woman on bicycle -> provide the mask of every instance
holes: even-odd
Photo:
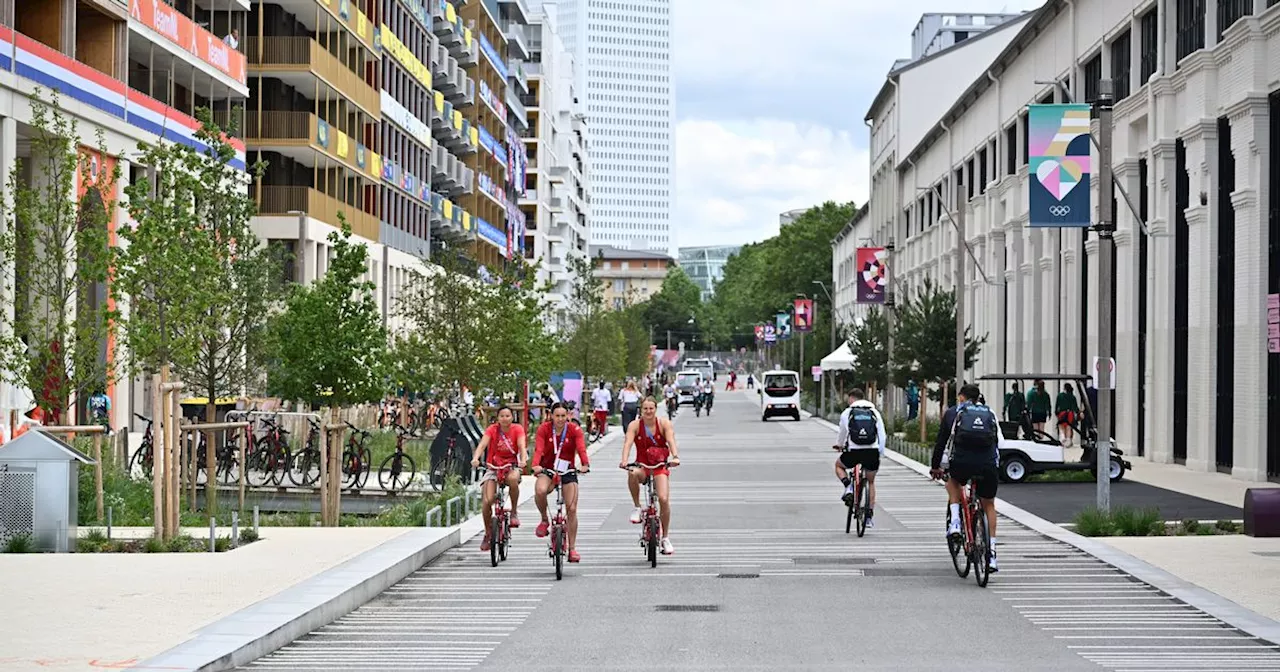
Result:
[[[657,401],[652,397],[648,397],[641,403],[641,417],[628,426],[620,466],[625,469],[629,469],[631,449],[634,443],[636,450],[636,463],[641,464],[656,465],[665,462],[670,466],[678,466],[680,461],[673,427],[670,420],[657,417]],[[630,468],[629,487],[634,506],[630,521],[635,524],[640,524],[642,517],[640,498],[640,487],[649,478],[653,478],[659,506],[662,531],[661,552],[666,555],[674,555],[674,548],[670,541],[669,467],[662,466],[654,469],[639,467]]]
[[[510,490],[511,528],[520,527],[517,511],[521,473],[528,459],[526,436],[523,426],[514,423],[514,412],[505,404],[498,409],[496,423],[488,427],[473,454],[472,468],[481,467],[481,458],[489,451],[486,462],[495,469],[487,469],[481,479],[485,534],[480,549],[484,553],[490,551],[492,509],[496,498],[498,472],[507,467],[506,482]]]
[[[563,493],[568,536],[568,560],[572,563],[580,562],[580,556],[576,550],[578,483],[577,474],[564,474],[564,472],[575,468],[575,460],[581,460],[580,472],[587,473],[591,470],[587,453],[585,437],[580,426],[569,421],[568,410],[563,402],[555,402],[550,409],[551,420],[542,424],[537,430],[533,469],[536,476],[535,502],[541,515],[541,521],[535,532],[535,536],[540,538],[548,536],[550,524],[548,516],[548,496],[553,488],[555,475],[560,474]]]

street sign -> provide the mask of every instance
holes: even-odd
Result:
[[[1094,387],[1100,387],[1099,382],[1100,366],[1100,358],[1096,356],[1092,358],[1092,380]],[[1115,374],[1116,368],[1116,362],[1115,358],[1110,358],[1110,363],[1109,370],[1106,377],[1110,382],[1109,389],[1116,390],[1116,378]]]
[[[816,381],[821,380],[822,374],[822,366],[811,366],[811,372],[812,378]]]

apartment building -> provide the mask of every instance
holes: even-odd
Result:
[[[979,261],[965,264],[966,321],[989,340],[970,376],[1003,371],[1090,371],[1098,340],[1096,312],[1100,290],[1115,295],[1117,382],[1114,432],[1121,449],[1154,461],[1179,463],[1194,471],[1221,471],[1246,480],[1280,479],[1280,354],[1268,353],[1268,296],[1280,294],[1280,159],[1280,7],[1275,0],[1074,0],[1050,0],[1025,21],[995,57],[963,72],[948,68],[928,80],[933,89],[959,79],[969,83],[931,119],[920,119],[916,102],[931,94],[899,72],[871,108],[873,148],[872,231],[899,241],[892,263],[897,277],[909,287],[930,276],[951,287],[957,242],[944,211],[965,210],[967,242]],[[1095,100],[1104,76],[1115,82],[1113,166],[1118,184],[1133,198],[1136,214],[1117,198],[1116,281],[1103,288],[1097,276],[1098,241],[1088,231],[1028,228],[1028,103]]]
[[[105,171],[118,166],[121,177],[104,199],[122,199],[125,185],[147,178],[147,167],[135,164],[138,143],[166,140],[198,147],[196,108],[210,108],[218,120],[227,124],[234,108],[243,106],[248,94],[245,57],[237,48],[233,30],[242,35],[249,6],[239,0],[219,4],[217,11],[189,3],[178,8],[152,0],[86,0],[76,3],[35,2],[0,0],[0,175],[0,192],[6,191],[18,160],[25,167],[20,179],[30,182],[40,177],[32,168],[41,158],[32,154],[29,97],[38,91],[47,102],[56,94],[63,113],[75,120],[81,141],[80,150]],[[140,387],[124,379],[108,388],[117,427],[127,424],[133,412],[144,410]],[[125,209],[117,206],[106,222],[109,236],[129,219]],[[27,291],[8,262],[0,261],[7,285],[17,292]],[[100,355],[108,365],[120,361],[114,340],[102,344]],[[82,196],[103,185],[77,176],[76,192]],[[245,168],[244,146],[239,138],[230,139],[237,152],[232,165]],[[0,399],[9,400],[9,384],[0,381]],[[11,321],[14,302],[1,302]],[[100,154],[96,146],[100,133],[107,155]],[[127,313],[127,301],[116,306]]]
[[[556,4],[561,36],[579,67],[574,75],[590,120],[589,151],[594,172],[593,243],[675,254],[676,241],[671,219],[674,205],[674,81],[671,59],[671,0],[631,0],[627,2],[602,2],[598,0],[563,0]]]
[[[605,304],[612,309],[621,309],[633,303],[643,302],[659,292],[669,269],[675,265],[675,259],[659,252],[625,249],[606,245],[598,246],[592,245],[591,252],[596,268],[595,274],[605,283]]]
[[[526,258],[539,264],[539,280],[550,283],[549,300],[554,310],[563,307],[570,295],[575,280],[570,263],[571,257],[586,257],[590,238],[590,174],[586,140],[587,124],[576,86],[576,63],[558,35],[555,5],[548,3],[533,11],[529,32],[532,53],[527,68],[528,91],[522,94],[530,120],[522,138],[530,160],[525,193],[519,203],[529,223],[524,250]]]

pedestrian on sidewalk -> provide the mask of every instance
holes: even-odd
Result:
[[[919,388],[914,380],[909,380],[906,392],[906,399],[908,410],[908,420],[915,420],[918,416],[920,393]]]
[[[1021,391],[1018,383],[1014,382],[1011,387],[1011,391],[1005,395],[1004,404],[1004,412],[1006,420],[1018,423],[1021,429],[1023,416],[1026,409],[1026,399]]]
[[[1026,394],[1026,403],[1033,427],[1036,432],[1044,432],[1047,419],[1052,409],[1051,400],[1045,388],[1045,380],[1036,379],[1033,388]]]
[[[1079,413],[1078,401],[1075,396],[1073,386],[1067,382],[1057,397],[1055,404],[1055,411],[1057,418],[1060,438],[1064,446],[1072,446],[1074,441],[1074,433],[1073,428]]]

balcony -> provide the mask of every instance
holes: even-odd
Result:
[[[528,128],[528,111],[513,87],[507,87],[505,97],[505,101],[507,106],[515,117],[518,125],[524,128]]]
[[[132,0],[126,4],[132,10],[128,25],[135,38],[129,40],[129,54],[147,53],[146,42],[154,44],[170,54],[188,62],[195,61],[197,70],[246,96],[247,75],[245,55],[226,45],[221,39],[163,0]],[[48,4],[18,0],[18,9]]]
[[[553,213],[563,212],[564,202],[562,198],[558,197],[552,197],[547,201],[548,209]]]
[[[345,164],[353,171],[375,182],[380,182],[380,158],[345,133],[309,112],[290,112],[269,111],[265,112],[249,112],[245,114],[244,141],[255,149],[278,151],[308,166],[316,166],[316,151]]]
[[[310,80],[313,75],[343,98],[347,99],[375,118],[380,117],[381,100],[377,91],[315,40],[308,37],[274,37],[260,38],[252,37],[246,39],[245,44],[251,67],[257,73],[279,79],[299,91],[312,91]]]
[[[507,65],[509,80],[516,83],[524,93],[530,93],[529,85],[523,62],[519,60],[512,59],[508,61]]]
[[[547,171],[550,181],[554,183],[564,183],[568,175],[568,166],[553,166]]]
[[[508,43],[510,54],[521,59],[528,59],[531,53],[528,47],[528,41],[526,34],[525,26],[519,23],[513,23],[508,24],[505,33]]]
[[[478,64],[479,56],[478,40],[472,39],[470,46],[463,42],[449,50],[463,67],[471,67]]]
[[[456,47],[463,45],[463,26],[460,17],[451,3],[441,3],[434,0],[427,0],[431,8],[433,33],[439,38],[441,43],[451,50]]]
[[[537,110],[539,106],[538,96],[534,94],[523,94],[519,96],[519,101],[529,110]]]
[[[433,50],[432,58],[433,66],[432,71],[434,88],[447,96],[457,91],[457,85],[454,71],[459,68],[457,61],[448,54],[447,48],[440,44],[436,44]]]
[[[337,227],[342,226],[338,214],[342,214],[354,233],[372,241],[377,241],[379,234],[379,222],[377,217],[340,201],[317,190],[306,186],[250,186],[250,196],[259,202],[258,211],[259,215],[276,216],[288,215],[292,212],[304,212],[310,217]]]
[[[506,5],[509,11],[522,23],[529,23],[529,18],[530,14],[527,5],[526,0],[498,0],[499,5]]]

